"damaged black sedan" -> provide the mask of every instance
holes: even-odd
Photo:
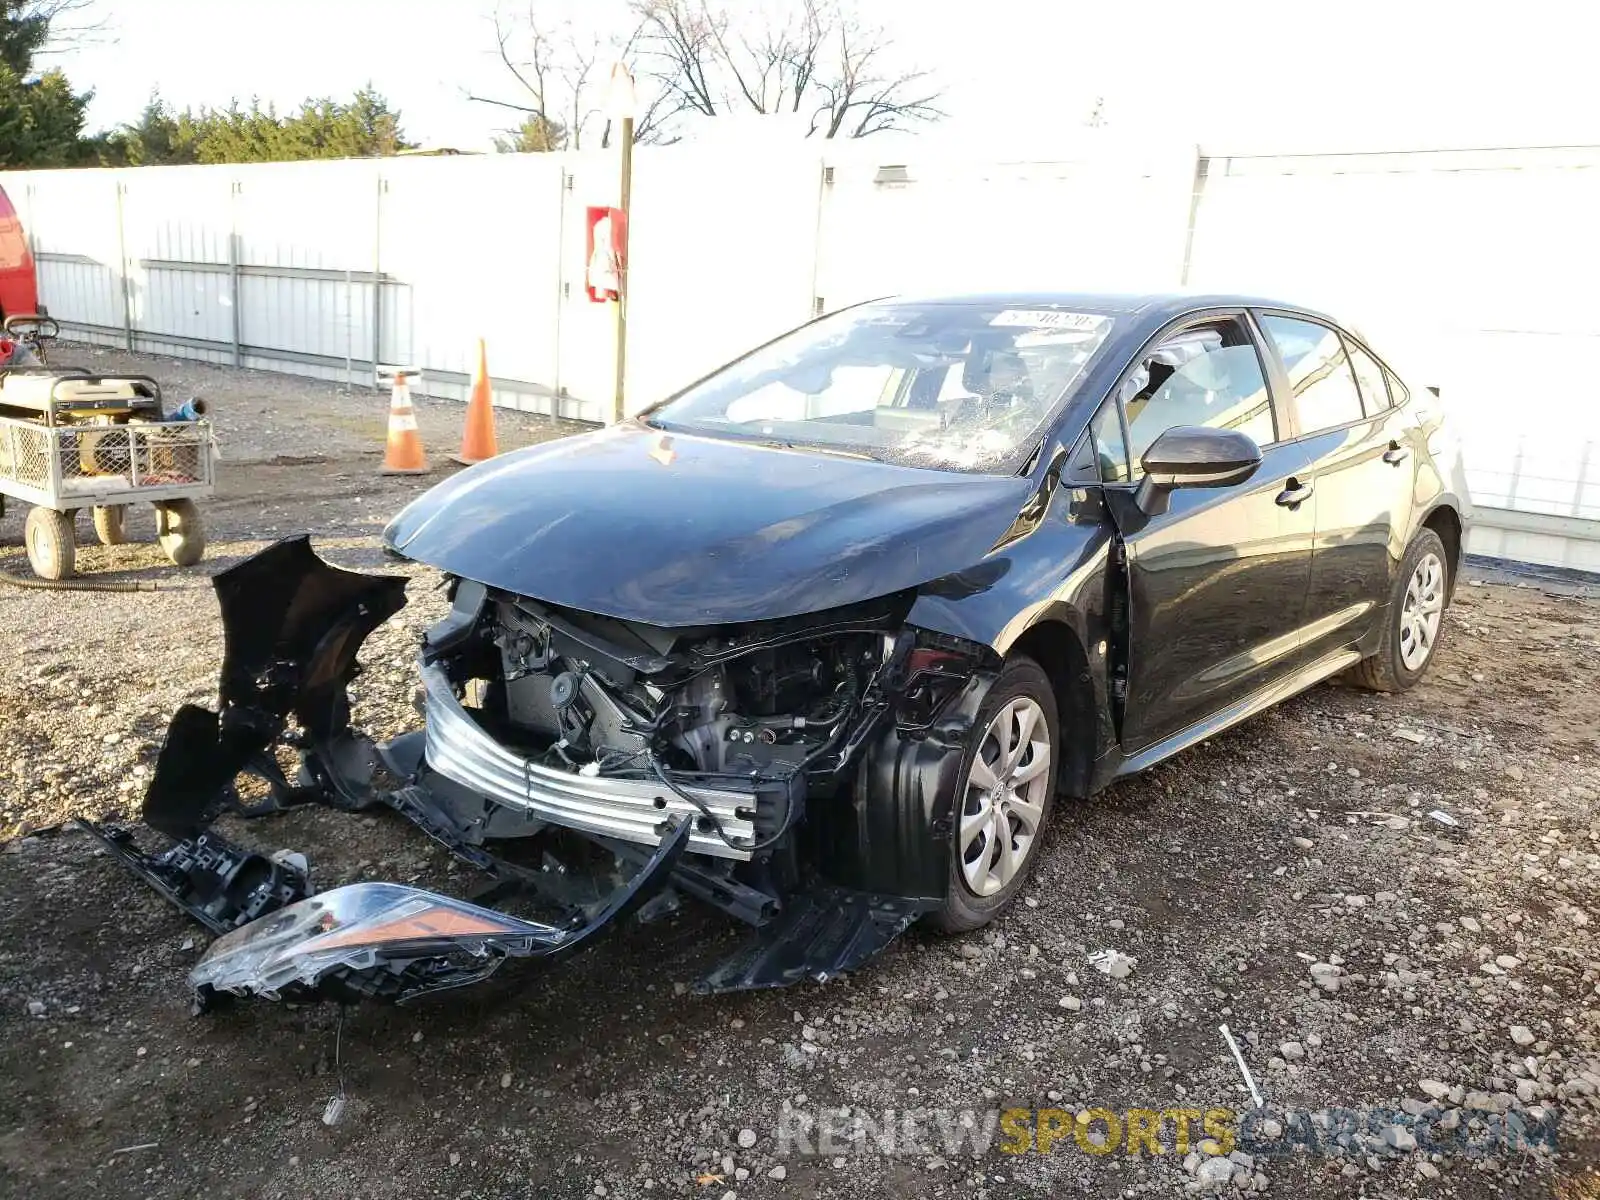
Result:
[[[161,855],[141,852],[124,830],[97,831],[144,876],[221,936],[191,977],[199,992],[404,999],[482,979],[510,958],[559,960],[631,912],[647,918],[691,897],[752,927],[749,944],[703,977],[703,991],[776,986],[856,968],[918,918],[949,932],[981,927],[1017,895],[1037,858],[1058,797],[1084,797],[1339,671],[1389,691],[1411,686],[1431,661],[1460,559],[1467,499],[1436,396],[1411,388],[1360,339],[1317,313],[1239,298],[1016,295],[879,301],[813,321],[619,426],[500,457],[460,473],[407,506],[383,534],[388,551],[444,573],[452,606],[419,648],[421,729],[379,746],[350,725],[347,690],[362,639],[404,604],[404,579],[335,570],[294,538],[216,577],[227,639],[219,712],[190,706],[175,717],[145,802],[145,823],[175,840]],[[304,861],[244,852],[209,828],[223,811],[260,815],[303,802],[395,810],[491,879],[474,903],[385,882],[312,893]],[[525,890],[558,907],[539,921],[490,905]],[[267,780],[269,799],[245,805],[235,783],[242,773]],[[297,746],[302,766],[291,781],[275,752]]]

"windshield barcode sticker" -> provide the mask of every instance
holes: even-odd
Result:
[[[990,326],[1091,331],[1100,329],[1109,319],[1104,315],[1054,310],[1003,310],[990,320]]]

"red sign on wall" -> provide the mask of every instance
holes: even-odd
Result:
[[[619,300],[622,293],[622,279],[626,266],[626,214],[622,209],[591,205],[586,211],[586,288],[591,301],[599,303]]]

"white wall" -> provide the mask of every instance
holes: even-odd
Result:
[[[1600,147],[1209,158],[1197,208],[1190,282],[1199,287],[1264,292],[1323,307],[1361,329],[1414,380],[1439,386],[1464,441],[1469,483],[1481,513],[1473,548],[1481,553],[1592,570],[1600,565],[1600,434],[1600,374],[1588,368],[1600,351]]]
[[[1142,147],[1136,153],[1087,139],[1055,158],[1002,163],[853,144],[781,143],[642,148],[636,153],[630,264],[627,408],[635,410],[823,309],[893,292],[1018,286],[1131,291],[1178,287],[1259,292],[1322,307],[1361,329],[1416,382],[1439,385],[1466,438],[1469,474],[1484,527],[1475,549],[1559,565],[1600,567],[1600,377],[1587,367],[1600,347],[1600,148],[1253,156],[1206,153],[1198,181],[1193,147]],[[462,397],[477,337],[487,338],[497,403],[599,421],[610,415],[615,363],[615,309],[584,294],[584,207],[616,202],[616,155],[589,153],[0,174],[36,246],[42,298],[76,337],[228,362],[253,366],[370,384],[372,361],[424,368],[422,391]]]
[[[1171,289],[1179,282],[1195,157],[1192,146],[1136,157],[1088,150],[1072,160],[1011,163],[941,157],[913,158],[886,165],[857,155],[835,163],[824,195],[817,292],[829,309],[887,293],[1017,287],[1126,291]]]

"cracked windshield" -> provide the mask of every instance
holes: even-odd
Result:
[[[859,307],[810,324],[730,366],[649,414],[650,425],[669,431],[742,438],[825,452],[851,454],[907,465],[976,473],[1013,471],[1029,456],[1040,433],[1080,383],[1086,367],[1111,330],[1112,318],[1102,314],[993,305],[884,304]]]

